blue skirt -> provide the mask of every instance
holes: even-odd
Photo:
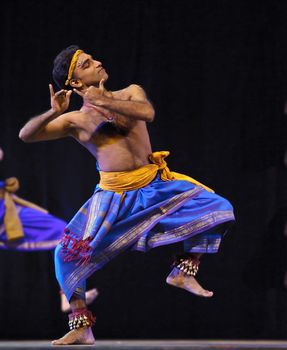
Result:
[[[74,292],[83,294],[86,279],[120,253],[128,249],[132,249],[145,252],[152,248],[183,241],[185,252],[204,253],[217,253],[222,235],[225,231],[226,225],[234,221],[233,206],[225,199],[190,182],[181,180],[163,181],[158,173],[156,178],[145,187],[120,194],[104,190],[97,186],[93,195],[76,214],[66,228],[66,234],[61,244],[58,245],[55,251],[55,263],[57,280],[69,301]]]

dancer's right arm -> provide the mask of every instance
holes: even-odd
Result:
[[[24,142],[33,142],[49,140],[55,139],[67,136],[69,135],[72,127],[69,116],[70,116],[76,112],[72,112],[63,114],[68,108],[72,91],[61,90],[55,93],[51,84],[49,84],[51,103],[51,109],[44,113],[29,120],[20,131],[19,136]]]

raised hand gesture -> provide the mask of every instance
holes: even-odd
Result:
[[[90,86],[90,87],[83,91],[80,91],[74,88],[74,92],[78,94],[80,96],[86,101],[94,105],[99,106],[103,105],[103,104],[107,98],[112,98],[112,93],[106,90],[105,91],[104,83],[104,79],[102,79],[99,84],[99,87]]]
[[[65,90],[63,89],[55,93],[53,88],[52,84],[49,84],[50,95],[51,105],[52,110],[60,114],[64,113],[68,108],[70,101],[70,97],[72,93],[72,90]]]

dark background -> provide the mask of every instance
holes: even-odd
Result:
[[[286,338],[287,307],[284,280],[286,264],[286,239],[284,229],[287,213],[286,168],[283,163],[286,146],[286,117],[284,113],[284,102],[287,96],[287,1],[207,1],[201,0],[155,1],[87,1],[15,1],[11,0],[1,4],[1,66],[0,143],[5,153],[1,177],[15,175],[21,180],[20,195],[49,209],[52,213],[68,221],[92,193],[98,179],[94,158],[71,139],[25,145],[18,137],[19,130],[29,118],[50,108],[48,85],[51,80],[52,61],[58,52],[71,44],[77,44],[102,62],[111,77],[105,86],[109,89],[119,89],[133,83],[142,84],[154,105],[157,117],[149,127],[154,150],[170,150],[169,167],[176,171],[186,173],[213,188],[233,203],[237,222],[223,242],[219,254],[203,258],[198,278],[205,287],[215,290],[215,296],[209,300],[199,298],[165,284],[172,254],[180,249],[175,245],[156,249],[147,254],[127,252],[96,273],[88,282],[89,287],[97,286],[101,294],[92,307],[98,319],[95,331],[97,338]],[[20,253],[0,251],[0,339],[60,337],[67,330],[66,317],[60,313],[60,301],[51,252]],[[80,102],[75,95],[71,104],[76,108]]]

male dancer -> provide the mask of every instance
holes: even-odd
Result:
[[[62,242],[56,249],[55,255],[56,273],[59,282],[70,303],[73,312],[69,315],[71,331],[62,338],[53,342],[54,345],[65,344],[91,344],[95,341],[90,327],[95,320],[91,313],[87,310],[84,295],[86,278],[120,253],[130,248],[145,252],[154,247],[183,241],[185,253],[178,257],[171,272],[167,278],[167,283],[203,297],[211,297],[213,293],[202,288],[195,278],[199,263],[199,257],[204,253],[217,253],[221,238],[227,227],[234,219],[233,210],[231,204],[208,188],[190,177],[170,171],[164,159],[170,152],[152,152],[146,123],[154,120],[154,110],[141,87],[133,84],[119,91],[107,91],[103,85],[109,76],[100,62],[74,45],[63,50],[54,60],[53,79],[62,89],[55,94],[50,83],[51,108],[46,112],[30,120],[21,130],[19,136],[24,142],[34,142],[71,136],[88,150],[97,160],[100,171],[100,181],[93,195],[83,206],[68,225]],[[83,98],[83,104],[80,110],[64,113],[68,108],[72,91],[66,89],[71,89]]]
[[[19,183],[18,179],[14,177],[10,177],[4,181],[0,181],[0,249],[7,250],[24,251],[28,252],[32,251],[49,250],[53,250],[59,243],[64,233],[64,229],[68,223],[48,213],[47,210],[31,202],[19,197],[15,194],[19,187]],[[61,306],[62,312],[70,312],[70,306],[64,293],[60,290]],[[92,303],[98,294],[97,288],[94,288],[86,292],[86,298],[87,304]],[[4,152],[0,147],[0,163],[4,158]]]

